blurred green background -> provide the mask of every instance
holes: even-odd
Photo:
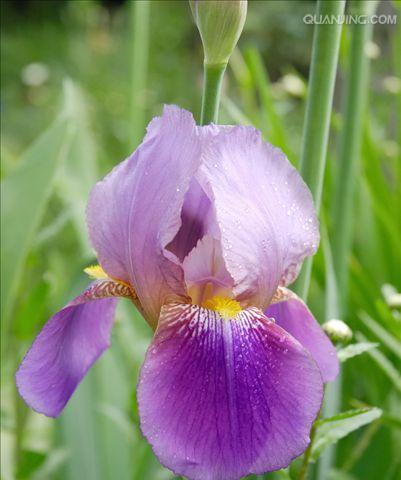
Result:
[[[1,1],[1,81],[2,175],[12,210],[3,209],[5,239],[3,246],[1,406],[1,479],[147,480],[172,479],[174,475],[160,466],[139,431],[135,392],[138,371],[153,333],[128,301],[120,301],[111,349],[105,353],[79,387],[61,417],[55,421],[29,411],[16,392],[12,376],[32,340],[48,317],[79,292],[87,282],[82,269],[96,260],[86,237],[85,204],[91,185],[131,152],[141,139],[147,122],[161,111],[163,103],[174,103],[192,111],[199,119],[202,75],[202,48],[186,1],[153,1],[149,2],[99,1]],[[401,61],[400,15],[397,25],[375,25],[372,38],[364,47],[371,66],[368,97],[363,118],[361,155],[353,181],[355,193],[352,208],[353,240],[348,265],[348,289],[336,293],[334,277],[336,258],[329,247],[342,226],[333,220],[336,184],[341,181],[338,166],[344,113],[344,91],[349,69],[350,26],[343,27],[333,111],[321,220],[325,240],[314,260],[309,305],[321,323],[340,313],[354,331],[354,340],[377,342],[377,347],[344,363],[339,387],[340,411],[362,406],[377,406],[384,412],[379,419],[340,440],[328,468],[312,467],[311,476],[324,480],[393,480],[401,478],[401,322],[399,293],[401,289],[401,163],[400,159]],[[220,123],[251,123],[262,130],[265,138],[280,146],[296,166],[299,157],[314,26],[303,24],[302,17],[315,11],[315,1],[250,1],[246,26],[225,78]],[[400,2],[380,1],[378,13],[400,13]],[[258,478],[289,478],[286,472]]]

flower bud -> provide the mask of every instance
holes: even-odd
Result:
[[[336,319],[332,319],[322,325],[324,331],[332,341],[334,343],[348,343],[352,339],[353,333],[349,326],[341,320]]]
[[[384,284],[382,288],[382,293],[384,297],[386,302],[390,309],[401,309],[401,295],[393,285],[388,284]]]
[[[245,22],[247,11],[247,0],[190,0],[191,10],[200,33],[204,49],[205,60],[205,64],[212,65],[227,64],[230,56],[237,43],[242,31]]]

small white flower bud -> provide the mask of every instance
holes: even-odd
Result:
[[[334,343],[348,343],[352,339],[353,333],[349,326],[341,320],[337,319],[332,319],[322,325],[323,330]]]

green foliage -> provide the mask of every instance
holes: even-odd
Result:
[[[378,347],[379,343],[369,342],[360,342],[358,343],[352,344],[342,348],[337,352],[339,358],[342,363],[349,359],[359,355],[372,349]]]
[[[311,457],[312,461],[316,461],[325,449],[329,446],[337,442],[341,439],[363,426],[368,424],[377,419],[382,415],[382,411],[377,408],[368,408],[364,409],[358,409],[347,411],[326,419],[320,420],[316,422],[316,430]]]
[[[186,2],[150,2],[150,12],[144,2],[131,2],[109,11],[98,2],[84,0],[79,2],[29,2],[23,17],[11,2],[1,2],[2,14],[2,137],[2,336],[4,359],[2,363],[2,479],[50,480],[169,479],[177,478],[159,464],[139,432],[135,393],[138,372],[152,332],[128,302],[120,303],[111,348],[97,363],[77,391],[61,418],[53,421],[28,410],[15,392],[13,374],[26,349],[47,318],[87,284],[81,269],[94,261],[85,226],[85,206],[91,186],[131,151],[142,137],[145,125],[164,103],[177,103],[199,115],[201,94],[202,48]],[[322,245],[314,260],[308,303],[320,322],[341,317],[353,329],[357,342],[338,350],[343,364],[338,401],[347,412],[318,422],[312,457],[319,462],[332,445],[338,446],[332,468],[324,479],[396,479],[400,467],[399,452],[401,444],[400,310],[389,300],[387,283],[393,295],[401,291],[401,224],[396,215],[401,196],[400,110],[401,90],[394,79],[391,91],[384,80],[401,74],[398,50],[401,29],[383,25],[374,26],[373,39],[380,52],[371,61],[370,100],[364,100],[360,170],[354,179],[351,222],[353,235],[347,265],[349,277],[348,308],[340,315],[336,252],[332,252],[335,236],[342,228],[341,213],[333,224],[333,193],[340,179],[338,141],[344,126],[343,92],[349,62],[351,25],[343,28],[340,63],[331,118],[321,217]],[[295,165],[299,164],[313,27],[302,23],[302,16],[315,10],[315,2],[287,1],[277,2],[250,2],[244,32],[227,68],[222,95],[221,123],[251,123],[261,130],[265,139],[280,146]],[[49,77],[37,86],[27,82],[26,67],[33,62],[42,62]],[[297,478],[287,470],[253,478]],[[309,134],[313,141],[301,150],[315,150],[320,124]],[[316,108],[323,99],[316,97]]]
[[[52,189],[54,179],[58,168],[66,153],[67,142],[70,142],[71,134],[67,118],[61,115],[55,122],[23,156],[16,170],[11,173],[2,183],[2,202],[3,206],[2,217],[2,273],[3,325],[5,325],[18,289],[18,283],[21,278],[23,266],[41,219]]]

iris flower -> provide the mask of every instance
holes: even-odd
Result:
[[[236,479],[251,473],[257,474],[285,467],[308,446],[311,427],[321,407],[324,382],[334,379],[338,371],[338,362],[334,348],[305,304],[285,287],[297,276],[304,257],[315,254],[319,241],[318,223],[310,192],[295,169],[280,150],[263,141],[260,132],[249,126],[196,126],[191,113],[174,106],[166,106],[162,116],[152,120],[140,147],[93,188],[87,206],[87,220],[90,238],[100,265],[86,270],[95,279],[85,291],[52,317],[39,334],[24,359],[16,375],[19,392],[31,408],[50,417],[58,416],[87,371],[109,345],[117,297],[130,298],[155,332],[140,373],[137,393],[142,431],[161,463],[178,474],[196,480]]]

